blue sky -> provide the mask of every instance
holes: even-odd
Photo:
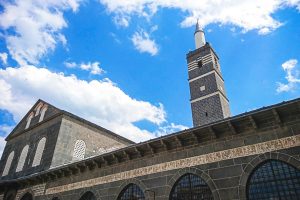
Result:
[[[142,0],[136,1],[106,0],[18,0],[0,2],[0,131],[1,149],[5,145],[4,138],[39,98],[111,130],[137,142],[191,127],[192,123],[187,76],[186,53],[194,48],[194,26],[197,19],[204,28],[207,41],[213,46],[219,57],[231,109],[233,115],[299,97],[300,73],[299,69],[300,51],[300,0],[276,0],[214,1]]]

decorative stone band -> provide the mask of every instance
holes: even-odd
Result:
[[[82,188],[91,187],[95,185],[105,184],[107,183],[124,180],[156,173],[177,169],[185,168],[204,164],[216,162],[229,159],[260,154],[277,150],[300,146],[300,135],[293,136],[251,145],[220,151],[188,158],[162,163],[140,168],[109,175],[79,182],[72,183],[56,187],[49,188],[46,190],[46,194],[53,194]]]
[[[198,68],[198,63],[201,59],[202,60],[202,64],[204,65],[209,63],[212,62],[212,56],[213,55],[210,54],[206,55],[193,61],[189,63],[188,64],[188,71],[191,71],[197,68]]]
[[[213,71],[210,71],[210,72],[204,74],[195,78],[189,80],[190,83],[194,81],[209,75],[217,72]]]

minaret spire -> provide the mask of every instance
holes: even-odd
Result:
[[[198,18],[196,25],[195,34],[194,32],[195,43],[196,49],[197,49],[205,45],[206,44],[204,32],[199,23],[199,19]]]

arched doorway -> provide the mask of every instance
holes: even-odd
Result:
[[[88,191],[89,192],[86,192],[83,194],[79,200],[96,200],[96,198],[94,194],[92,192]]]
[[[300,170],[284,162],[277,160],[269,160],[259,165],[254,169],[249,178],[247,184],[247,198],[250,200],[281,199],[298,199],[300,195]]]
[[[22,200],[33,200],[33,198],[32,194],[27,192],[21,199]]]
[[[201,178],[198,176],[194,174],[189,173],[180,177],[176,183],[174,185],[171,191],[169,198],[169,200],[213,200],[213,195],[209,187],[205,181]]]
[[[144,193],[138,185],[132,183],[128,185],[122,190],[117,199],[120,200],[145,200],[145,196]]]

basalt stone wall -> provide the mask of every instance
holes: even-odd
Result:
[[[79,121],[66,116],[65,116],[62,121],[57,143],[56,144],[54,156],[52,161],[51,168],[57,167],[61,165],[71,163],[69,162],[74,162],[73,158],[74,146],[77,140],[83,140],[86,146],[85,153],[85,158],[93,156],[98,155],[111,151],[125,147],[131,144],[128,143],[117,138],[110,134]]]
[[[167,200],[174,184],[181,176],[187,173],[193,173],[201,177],[207,183],[211,190],[215,199],[246,199],[246,184],[250,174],[256,166],[265,161],[271,159],[281,160],[299,169],[300,165],[299,159],[300,153],[300,134],[299,136],[300,126],[296,124],[290,125],[283,127],[279,127],[260,131],[254,130],[241,134],[234,134],[222,137],[222,136],[210,141],[187,147],[182,147],[169,151],[147,156],[137,159],[127,161],[91,170],[87,169],[84,172],[47,182],[45,186],[44,195],[35,195],[36,200],[58,197],[65,200],[72,200],[79,199],[82,194],[87,191],[93,192],[97,199],[106,200],[114,200],[126,185],[130,183],[135,183],[144,191],[147,199],[153,199],[153,192],[155,192],[156,200]]]
[[[0,175],[2,175],[3,170],[7,161],[9,154],[14,150],[14,155],[11,166],[9,172],[8,176],[1,177],[1,179],[11,179],[24,176],[48,169],[49,169],[53,155],[61,122],[61,117],[57,117],[50,120],[38,126],[28,130],[22,134],[15,137],[8,141],[4,150],[1,161],[0,166]],[[38,143],[44,136],[46,139],[46,143],[41,162],[41,164],[35,167],[32,167],[32,163],[35,155]],[[23,169],[19,172],[16,172],[16,168],[19,161],[22,150],[26,145],[29,145],[28,154],[27,154]]]

